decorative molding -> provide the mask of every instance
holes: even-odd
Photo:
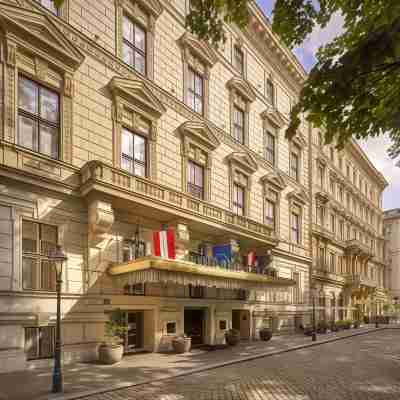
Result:
[[[287,197],[290,201],[293,200],[302,204],[303,205],[307,204],[309,202],[309,198],[307,194],[304,190],[300,189],[301,190],[296,189],[294,190],[293,190],[287,194]]]
[[[287,184],[286,180],[283,177],[281,173],[273,171],[265,175],[260,179],[262,183],[266,183],[272,186],[276,189],[280,191],[284,190],[286,188]]]
[[[239,95],[245,99],[245,101],[250,103],[255,101],[256,99],[256,95],[253,89],[249,83],[245,80],[241,78],[237,77],[233,77],[228,81],[226,85],[229,90],[232,91],[232,90],[236,91]]]
[[[88,209],[88,213],[89,233],[93,236],[101,235],[108,233],[113,225],[115,220],[114,211],[111,204],[109,203],[98,200],[93,200],[89,205]]]
[[[252,156],[248,153],[244,152],[232,152],[227,158],[228,162],[231,164],[236,164],[248,174],[252,174],[257,171],[258,167],[257,163],[256,162]]]
[[[265,111],[260,114],[260,115],[263,120],[267,120],[275,127],[279,129],[283,128],[288,122],[287,118],[280,112],[274,107],[268,107]]]
[[[182,136],[189,135],[195,140],[208,147],[209,149],[213,150],[219,146],[220,142],[215,131],[206,124],[207,123],[201,122],[191,121],[187,121],[180,126],[179,130]]]
[[[188,32],[186,32],[179,38],[178,42],[184,51],[184,55],[188,57],[188,51],[193,53],[194,56],[197,57],[210,68],[216,63],[218,59],[214,49],[210,45],[203,41],[198,40],[195,36]]]
[[[291,140],[291,141],[302,149],[303,149],[307,146],[307,142],[304,137],[301,133],[297,133]]]

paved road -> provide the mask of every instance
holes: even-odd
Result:
[[[133,387],[85,397],[85,400],[231,400],[387,400],[400,400],[400,330],[387,330],[327,344],[243,363],[155,383],[151,385]]]

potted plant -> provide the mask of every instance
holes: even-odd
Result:
[[[122,338],[127,329],[125,325],[122,311],[119,309],[111,311],[110,319],[105,324],[105,329],[104,340],[100,346],[98,350],[99,361],[105,364],[114,364],[121,361],[123,353],[124,348],[122,344]]]
[[[351,328],[352,323],[351,320],[345,320],[343,325],[343,328],[347,330]]]
[[[240,340],[240,333],[238,330],[231,328],[233,329],[229,329],[225,334],[225,337],[226,341],[230,346],[234,346],[238,344]]]
[[[259,335],[261,340],[265,341],[269,341],[272,337],[272,332],[270,328],[265,327],[261,329],[260,328]]]
[[[338,332],[340,328],[338,324],[339,321],[336,322],[332,321],[331,324],[330,328],[331,332]]]
[[[327,333],[328,327],[328,325],[325,320],[324,322],[323,320],[321,321],[319,321],[317,325],[317,333],[322,334],[323,334]]]
[[[359,320],[355,320],[353,323],[353,328],[358,329],[356,328],[360,328],[361,322]]]
[[[185,335],[177,336],[172,340],[172,345],[175,352],[175,353],[182,354],[190,351],[191,349],[191,338]]]
[[[345,321],[341,320],[339,320],[335,323],[336,331],[339,331],[344,329]]]

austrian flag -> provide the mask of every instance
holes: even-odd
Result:
[[[159,231],[157,232],[153,232],[153,239],[154,255],[160,257],[172,259],[176,259],[175,246],[175,234],[173,229],[169,228],[168,230]]]

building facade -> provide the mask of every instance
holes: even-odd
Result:
[[[319,319],[327,321],[349,319],[361,319],[382,313],[383,304],[387,302],[387,269],[384,259],[384,251],[382,193],[387,185],[385,178],[374,167],[356,142],[349,143],[343,150],[339,151],[332,145],[324,145],[321,132],[313,128],[310,135],[312,174],[310,174],[312,193],[312,251],[313,265],[312,274],[316,292]]]
[[[400,268],[399,270],[400,260],[400,209],[392,209],[384,212],[384,225],[385,247],[385,255],[388,271],[388,277],[387,282],[389,291],[392,298],[398,304],[400,297]]]
[[[174,335],[187,333],[195,344],[214,344],[224,340],[224,332],[231,327],[239,329],[244,339],[257,339],[260,327],[269,326],[277,333],[289,332],[309,320],[308,306],[311,259],[312,190],[309,128],[304,122],[293,140],[284,139],[288,116],[306,76],[298,62],[271,32],[270,24],[255,5],[250,6],[251,20],[245,31],[226,25],[227,42],[217,50],[195,38],[183,28],[187,5],[184,0],[103,0],[99,1],[65,0],[60,10],[53,7],[52,1],[11,0],[0,3],[1,46],[0,159],[0,372],[22,369],[48,361],[53,352],[56,305],[54,272],[48,257],[50,250],[60,244],[68,257],[63,273],[62,296],[63,361],[94,359],[104,333],[104,323],[113,309],[123,310],[128,328],[124,351],[167,351]],[[370,202],[377,222],[381,223],[378,203]],[[373,183],[374,172],[362,158],[363,167]],[[374,188],[378,195],[382,188],[379,180]]]

